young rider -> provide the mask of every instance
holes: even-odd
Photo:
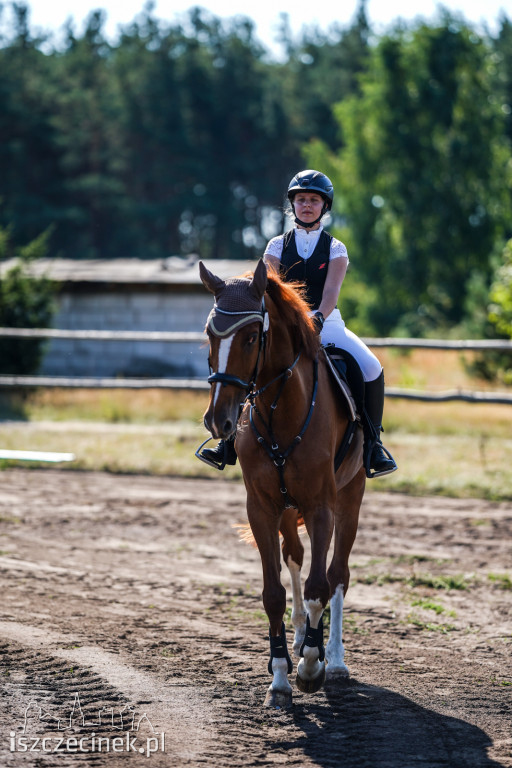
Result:
[[[288,197],[294,217],[295,227],[283,235],[273,238],[267,245],[264,256],[266,263],[281,273],[285,281],[300,281],[305,283],[306,292],[323,345],[332,344],[350,353],[360,366],[365,384],[364,406],[369,420],[373,426],[373,440],[366,436],[365,464],[369,478],[391,473],[397,469],[395,462],[382,445],[380,438],[384,401],[384,374],[379,360],[361,340],[347,328],[336,305],[349,262],[346,246],[324,230],[320,219],[331,209],[333,200],[333,185],[326,175],[314,170],[305,170],[295,174],[288,187]],[[202,455],[207,459],[217,465],[237,463],[233,440],[222,441],[213,449],[204,449]]]

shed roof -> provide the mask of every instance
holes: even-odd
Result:
[[[51,281],[72,286],[78,284],[104,285],[108,284],[188,286],[195,287],[201,284],[198,267],[199,257],[192,255],[188,257],[170,257],[166,259],[152,259],[148,260],[132,258],[107,260],[78,260],[58,258],[37,259],[30,263],[28,272],[35,277],[46,276]],[[242,260],[211,260],[206,259],[203,264],[222,279],[254,270],[257,262]],[[0,277],[18,262],[18,259],[0,260]]]

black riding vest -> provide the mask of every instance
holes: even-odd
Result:
[[[285,282],[292,281],[304,282],[306,286],[306,299],[313,309],[317,309],[321,303],[329,262],[332,237],[323,229],[313,252],[307,260],[300,257],[297,250],[294,234],[294,228],[285,234],[283,238],[283,250],[280,265],[280,269]]]

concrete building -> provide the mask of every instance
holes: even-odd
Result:
[[[53,321],[53,328],[77,330],[100,330],[202,332],[214,298],[204,287],[199,277],[197,258],[192,256],[187,258],[172,257],[164,260],[121,259],[117,260],[77,261],[66,259],[46,259],[33,262],[30,269],[35,276],[44,275],[57,284],[58,309]],[[51,339],[39,373],[54,376],[128,377],[205,377],[207,373],[207,348],[199,343],[173,343],[157,341],[114,341]],[[242,274],[254,268],[255,263],[244,261],[220,261],[204,261],[208,268],[223,278]],[[12,260],[0,263],[0,275],[14,264]]]

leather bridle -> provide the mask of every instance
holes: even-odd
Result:
[[[259,341],[258,354],[252,376],[249,381],[245,381],[239,377],[227,373],[213,372],[209,363],[210,374],[207,380],[209,384],[219,383],[223,386],[231,385],[243,389],[248,394],[253,391],[260,367],[260,361],[265,354],[269,324],[269,320],[268,313],[265,306],[265,302],[263,297],[261,308],[261,320],[262,326],[259,337]],[[233,313],[222,310],[217,307],[215,311],[222,314],[245,315],[254,315],[254,311],[239,312]]]

